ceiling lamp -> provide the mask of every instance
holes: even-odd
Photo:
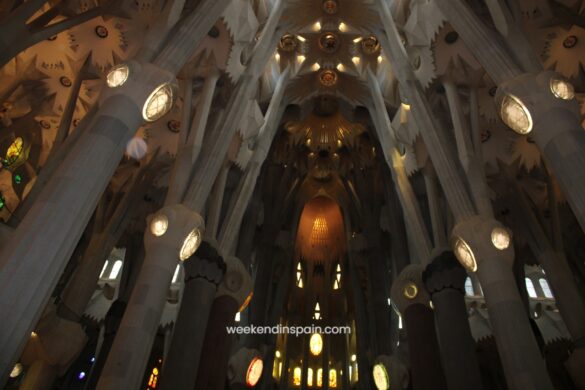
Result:
[[[337,64],[336,69],[341,72],[345,71],[345,66],[341,62]]]
[[[310,349],[311,353],[315,356],[318,356],[322,352],[323,344],[322,336],[320,334],[316,333],[311,336],[310,341]]]
[[[492,243],[497,249],[501,250],[505,250],[510,246],[511,238],[508,230],[502,227],[495,227],[492,231],[491,235],[491,239]]]
[[[120,64],[113,67],[108,73],[106,77],[106,83],[110,88],[114,88],[119,87],[125,84],[128,79],[130,72],[129,67],[125,64]]]
[[[374,365],[372,373],[375,385],[378,390],[389,390],[389,377],[386,369],[384,365],[379,363]]]
[[[335,15],[338,11],[338,2],[335,0],[324,0],[323,3],[323,10],[326,14],[331,15]]]
[[[338,27],[339,31],[343,32],[347,32],[348,30],[348,25],[342,22],[340,23],[339,23]]]
[[[380,44],[376,36],[372,35],[361,41],[362,49],[364,53],[368,55],[372,55],[376,53],[380,50]]]
[[[321,83],[321,84],[327,87],[331,87],[333,86],[337,83],[338,77],[337,73],[333,70],[329,69],[326,69],[320,72],[319,79]]]
[[[533,121],[530,113],[527,107],[515,96],[508,94],[504,96],[501,105],[501,110],[500,114],[503,121],[506,125],[516,132],[524,135],[530,133],[533,128]]]
[[[319,41],[319,46],[321,50],[329,54],[335,53],[339,49],[340,41],[335,33],[331,32],[327,32],[320,35]]]
[[[317,22],[313,25],[313,30],[316,32],[320,31],[322,26],[321,27],[321,23],[319,21]]]
[[[263,360],[259,357],[254,357],[251,362],[248,368],[246,375],[246,385],[249,387],[255,387],[258,383],[262,375],[263,369]]]
[[[280,40],[279,45],[280,49],[286,52],[291,52],[295,50],[298,44],[296,39],[294,35],[290,34],[285,34]]]
[[[555,97],[565,100],[572,100],[575,96],[575,92],[574,88],[572,84],[562,79],[558,78],[552,78],[550,82],[550,88]]]
[[[454,252],[457,258],[462,265],[469,271],[473,272],[477,271],[477,263],[473,252],[466,242],[462,238],[456,237],[454,245]]]
[[[168,217],[166,215],[162,214],[157,214],[152,220],[150,226],[151,233],[156,236],[159,237],[165,234],[168,229],[169,223]]]
[[[193,229],[187,236],[184,241],[182,247],[180,251],[180,260],[184,261],[193,255],[199,247],[202,241],[201,238],[201,233],[199,229]]]
[[[161,118],[170,111],[173,105],[175,96],[175,86],[170,83],[164,83],[159,86],[150,94],[145,103],[143,109],[143,118],[149,122],[153,122]]]

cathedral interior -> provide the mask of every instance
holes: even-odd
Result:
[[[9,390],[213,390],[236,389],[585,390],[585,0],[0,0],[0,389]]]

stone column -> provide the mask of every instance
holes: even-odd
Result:
[[[180,259],[188,261],[200,244],[203,226],[203,218],[182,205],[175,205],[165,207],[150,217],[144,239],[146,251],[146,255],[115,340],[98,384],[97,389],[132,389],[140,386],[162,313],[168,289],[177,264]]]
[[[222,229],[219,241],[222,248],[230,253],[236,250],[237,238],[246,208],[249,203],[255,188],[261,167],[267,156],[273,139],[278,129],[281,118],[285,107],[283,103],[284,94],[291,72],[288,66],[279,78],[267,111],[264,122],[259,132],[258,139],[255,146],[254,154],[238,187],[236,199],[229,211],[228,215]]]
[[[483,386],[475,349],[475,342],[471,333],[464,296],[465,296],[464,284],[467,276],[465,269],[461,266],[452,252],[443,252],[428,265],[423,273],[423,280],[427,290],[430,294],[433,302],[438,338],[446,378],[449,390],[482,390]]]
[[[486,270],[477,272],[485,293],[486,283],[493,283],[493,294],[485,294],[492,322],[502,327],[494,326],[494,335],[498,341],[498,348],[501,355],[507,357],[502,359],[507,374],[508,384],[511,389],[522,389],[531,388],[533,382],[536,389],[550,389],[552,385],[549,379],[516,287],[511,267],[513,252],[491,251],[489,240],[491,231],[485,232],[480,241],[472,229],[478,220],[496,222],[491,220],[478,218],[466,188],[446,147],[442,131],[433,115],[421,85],[413,74],[412,66],[406,54],[388,4],[383,0],[378,1],[384,27],[382,44],[392,62],[403,93],[412,107],[413,117],[427,147],[457,224],[454,235],[467,233],[488,252],[475,254],[476,258],[485,257],[484,262],[491,271]],[[460,1],[448,1],[442,0],[438,3],[451,5]],[[470,252],[461,245],[464,254]],[[585,168],[576,171],[585,173]],[[482,273],[486,279],[482,281]],[[492,56],[497,58],[497,52]],[[475,43],[480,46],[481,41]]]
[[[151,65],[129,62],[130,74],[125,84],[119,87],[106,89],[102,96],[99,110],[89,126],[90,130],[81,135],[76,144],[53,175],[51,182],[46,185],[35,204],[27,214],[0,255],[0,313],[12,313],[0,323],[0,383],[4,383],[42,311],[90,217],[101,195],[123,155],[127,142],[142,123],[142,107],[153,90],[162,84],[174,82],[174,76]]]
[[[498,221],[476,217],[457,224],[453,231],[454,250],[460,262],[471,272],[477,272],[486,300],[491,323],[509,388],[516,390],[524,389],[549,390],[553,388],[529,322],[529,319],[515,282],[512,270],[514,253],[509,233]]]
[[[220,74],[218,69],[214,68],[209,71],[206,77],[195,114],[189,130],[180,144],[176,159],[172,169],[168,192],[165,203],[169,205],[181,202],[185,194],[189,181],[193,165],[198,158],[209,117],[211,106]],[[182,126],[188,126],[188,123],[182,123]],[[186,107],[185,110],[191,112]]]
[[[187,389],[194,389],[197,377],[197,373],[205,336],[207,324],[213,301],[218,286],[222,280],[226,270],[226,265],[221,256],[213,246],[205,240],[195,255],[184,265],[185,273],[185,283],[179,313],[174,326],[173,336],[168,355],[164,364],[160,384],[161,390]]]
[[[460,35],[465,44],[478,60],[498,86],[497,103],[500,108],[505,95],[512,95],[521,102],[528,110],[532,123],[531,129],[534,139],[554,172],[557,179],[583,230],[585,229],[585,132],[582,131],[578,105],[574,98],[566,100],[556,96],[552,90],[551,80],[563,78],[553,72],[531,73],[524,74],[495,36],[463,0],[438,0],[437,5]],[[522,46],[515,46],[514,50],[521,51],[532,50]],[[585,377],[582,384],[585,387]]]
[[[430,295],[426,292],[422,279],[423,267],[418,265],[410,265],[404,268],[393,284],[391,294],[392,299],[402,315],[406,329],[408,340],[413,390],[448,390],[442,367],[440,353],[437,338],[435,332],[435,324],[433,311],[430,307]]]
[[[197,389],[222,390],[225,386],[229,358],[234,335],[227,334],[226,326],[234,326],[236,312],[246,306],[251,293],[252,285],[251,277],[239,259],[229,255],[225,260],[227,268],[225,275],[219,287],[212,306],[206,331],[201,355],[205,358],[200,360],[195,387]]]
[[[215,178],[219,171],[226,155],[231,141],[245,112],[246,103],[252,96],[257,87],[258,80],[273,51],[279,37],[276,33],[277,26],[285,6],[285,0],[277,0],[274,4],[269,17],[255,48],[251,59],[244,73],[241,77],[226,109],[227,113],[221,125],[216,130],[217,137],[208,147],[202,150],[201,161],[196,168],[190,185],[186,192],[184,203],[194,210],[199,211],[203,210]]]

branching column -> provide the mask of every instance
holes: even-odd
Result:
[[[401,88],[401,92],[413,109],[413,117],[426,145],[447,199],[457,223],[452,234],[454,248],[459,260],[472,272],[477,272],[484,290],[492,325],[509,387],[514,390],[531,388],[551,390],[552,385],[541,356],[513,276],[512,267],[514,253],[511,244],[509,234],[503,226],[491,218],[478,216],[465,185],[458,172],[455,162],[448,152],[439,122],[435,119],[424,92],[413,71],[390,11],[389,4],[383,0],[378,0],[384,29],[381,41],[384,49],[393,66]]]

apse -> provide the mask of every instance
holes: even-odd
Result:
[[[296,243],[296,247],[302,258],[314,262],[321,263],[338,259],[341,257],[345,250],[345,231],[342,213],[338,204],[333,200],[324,196],[317,196],[306,203],[304,207],[300,218]]]

